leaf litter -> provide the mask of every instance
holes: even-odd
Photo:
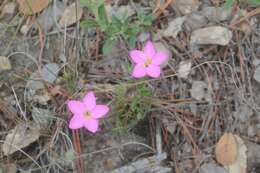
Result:
[[[148,148],[162,145],[168,156],[164,165],[169,166],[177,172],[224,173],[244,172],[246,168],[252,172],[259,172],[259,137],[258,133],[260,121],[258,115],[260,102],[258,72],[259,24],[257,8],[246,6],[242,3],[234,4],[234,8],[223,8],[222,1],[193,0],[177,1],[104,1],[110,20],[115,16],[122,17],[126,15],[125,24],[120,24],[120,32],[135,32],[136,28],[124,29],[125,26],[141,16],[145,17],[156,13],[151,26],[135,34],[133,45],[139,50],[148,39],[154,41],[156,49],[167,52],[169,57],[162,67],[162,77],[155,80],[145,79],[138,81],[130,77],[132,65],[128,60],[129,45],[121,37],[108,47],[115,49],[105,57],[102,53],[102,46],[108,35],[98,28],[79,28],[74,24],[94,17],[90,10],[84,7],[75,8],[75,1],[29,1],[33,8],[21,7],[21,1],[15,1],[10,5],[8,1],[0,5],[1,11],[1,39],[0,48],[7,53],[2,53],[3,58],[14,53],[10,60],[10,66],[1,64],[4,68],[0,73],[0,96],[7,104],[0,103],[0,140],[5,141],[5,153],[9,158],[3,157],[0,164],[15,163],[17,171],[39,170],[36,166],[22,151],[33,157],[47,170],[71,172],[73,163],[79,169],[77,162],[81,158],[89,172],[117,171],[128,167],[131,163],[140,165],[141,161],[158,156]],[[80,130],[80,143],[66,127],[70,116],[65,105],[68,99],[76,99],[84,95],[84,90],[96,90],[101,102],[108,101],[114,112],[101,122],[102,129],[96,137]],[[134,93],[139,89],[141,95],[147,92],[140,87],[140,83],[145,84],[152,96],[130,103],[135,94],[123,95],[126,101],[119,104],[118,109],[122,106],[125,115],[130,104],[132,111],[143,117],[138,111],[138,101],[143,104],[147,99],[152,106],[145,114],[145,118],[139,121],[130,134],[143,140],[122,135],[114,135],[109,131],[118,132],[114,122],[117,117],[114,113],[120,112],[114,106],[113,99],[119,85],[126,85],[126,93]],[[22,56],[15,56],[16,52],[23,52],[26,56],[31,55],[37,61],[37,65],[27,65]],[[27,142],[22,141],[22,132],[18,133],[20,137],[14,136],[14,129],[25,129],[28,136]],[[15,141],[18,148],[7,151],[10,136],[17,138]],[[26,130],[25,125],[30,121],[20,120],[21,111],[34,123]],[[168,167],[159,166],[152,169],[161,173],[170,172]],[[43,38],[38,32],[39,25],[44,32]],[[162,131],[156,132],[155,124],[159,124]],[[5,104],[14,106],[15,111],[11,111]],[[159,133],[163,140],[162,144],[156,137]],[[42,58],[39,51],[43,42]],[[16,28],[23,33],[15,33]],[[37,127],[34,134],[32,126]],[[61,62],[60,56],[67,61]],[[51,146],[46,151],[44,146]],[[77,157],[80,150],[82,157]],[[249,145],[247,139],[254,143]],[[135,140],[136,144],[128,144]],[[17,73],[17,68],[23,69]],[[18,6],[19,13],[14,6]],[[136,115],[130,112],[131,116]],[[128,145],[123,145],[125,141]]]

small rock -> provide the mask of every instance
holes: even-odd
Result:
[[[259,64],[260,66],[260,59],[255,59],[253,60],[253,64],[256,68]],[[260,47],[259,46],[259,48],[260,48]]]
[[[22,25],[22,26],[20,30],[20,32],[24,35],[26,35],[28,32],[30,28],[27,24],[26,24]]]
[[[192,64],[191,61],[184,61],[180,62],[180,63],[178,71],[178,76],[181,78],[185,78],[183,79],[187,78],[190,72]]]
[[[260,66],[258,66],[255,71],[254,74],[254,76],[253,76],[255,80],[259,83],[260,83]]]
[[[0,56],[0,72],[7,70],[10,70],[12,67],[10,62],[8,58],[4,56]]]
[[[167,37],[172,36],[174,38],[176,38],[178,34],[182,29],[182,26],[186,18],[185,16],[183,17],[179,17],[169,22],[169,23],[168,27],[164,30],[163,35],[163,36]]]
[[[42,71],[42,75],[43,79],[47,82],[52,83],[56,80],[59,70],[59,66],[55,63],[49,63],[51,64],[47,64],[43,67]]]
[[[217,22],[228,20],[231,16],[231,14],[232,8],[215,7],[206,7],[202,9],[201,14],[208,18],[210,21]]]
[[[185,29],[189,31],[192,31],[206,26],[208,21],[206,17],[198,13],[194,12],[187,16],[185,21],[184,24]]]
[[[205,28],[204,28],[193,31],[191,35],[191,39],[190,43],[193,44],[208,44],[223,45],[221,46],[227,45],[230,41],[232,37],[232,32],[226,28],[219,26],[213,26]]]
[[[209,101],[210,103],[211,99],[211,95],[208,90],[208,87],[206,83],[202,81],[195,81],[192,83],[192,87],[190,91],[192,97],[196,99],[197,100],[202,100]]]
[[[237,109],[234,113],[234,116],[240,120],[241,122],[245,122],[249,121],[250,117],[254,114],[253,113],[252,109],[247,106],[248,105],[243,104],[241,105],[236,106],[236,110]]]
[[[172,5],[174,9],[176,7],[181,13],[185,15],[197,10],[199,8],[200,4],[199,0],[175,0],[174,4],[173,2]]]
[[[228,173],[228,171],[223,167],[221,167],[213,163],[210,163],[202,165],[199,172],[202,173]]]
[[[15,12],[16,7],[16,3],[12,2],[10,2],[5,5],[4,6],[2,10],[1,16],[2,15],[7,15],[5,14],[9,15],[13,15]]]
[[[257,131],[255,127],[253,125],[249,125],[248,130],[247,128],[247,133],[249,137],[254,137],[255,136],[257,132],[255,131]]]

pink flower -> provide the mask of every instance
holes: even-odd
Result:
[[[157,52],[154,47],[153,43],[150,41],[148,41],[145,45],[143,51],[138,50],[134,50],[130,51],[130,54],[129,54],[132,60],[135,64],[135,66],[132,73],[132,76],[136,78],[140,78],[145,76],[147,75],[154,78],[158,78],[160,76],[161,70],[160,65],[164,63],[168,57],[167,53],[163,52]]]
[[[68,101],[68,107],[70,111],[74,114],[69,123],[69,128],[74,129],[78,129],[84,127],[91,132],[94,133],[98,130],[98,119],[102,117],[106,114],[107,114],[109,110],[108,106],[104,105],[97,105],[96,102],[96,98],[93,92],[92,91],[87,93],[84,97],[82,101],[80,101],[72,100]]]

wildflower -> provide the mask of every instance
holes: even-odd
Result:
[[[132,73],[132,76],[136,78],[140,78],[145,76],[147,75],[154,78],[158,78],[160,76],[161,70],[160,65],[164,63],[168,57],[167,53],[163,52],[157,52],[154,47],[153,43],[150,41],[148,41],[145,45],[143,51],[138,50],[134,50],[130,51],[130,57],[135,64],[135,66]]]
[[[104,105],[97,105],[96,102],[96,98],[93,92],[92,91],[87,93],[84,97],[82,101],[80,101],[72,100],[68,101],[68,107],[70,111],[74,114],[69,123],[69,128],[74,129],[78,129],[84,127],[91,132],[94,133],[98,130],[98,119],[103,117],[104,115],[108,113],[109,109],[108,106]]]

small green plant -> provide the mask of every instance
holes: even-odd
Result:
[[[226,0],[224,6],[228,8],[231,8],[236,2],[239,3],[245,3],[252,6],[259,6],[260,4],[260,0]]]
[[[74,93],[76,91],[77,87],[77,77],[75,73],[69,70],[70,71],[68,71],[64,69],[64,70],[60,78],[61,83],[64,84],[65,88],[71,93]]]
[[[104,54],[108,54],[111,49],[116,42],[117,41],[121,38],[128,43],[131,48],[135,47],[136,42],[136,38],[137,34],[146,29],[152,24],[153,18],[151,15],[140,14],[136,14],[138,15],[133,17],[128,17],[127,14],[123,14],[119,17],[114,15],[109,18],[106,11],[104,0],[80,0],[80,4],[84,7],[85,7],[94,15],[94,19],[88,19],[82,22],[81,25],[82,27],[91,28],[95,27],[99,27],[101,31],[105,33],[106,37],[106,38],[103,44],[102,50]]]
[[[149,110],[151,107],[151,102],[149,99],[152,94],[151,90],[144,84],[142,84],[132,88],[128,89],[126,86],[122,85],[118,86],[116,89],[115,107],[116,113],[116,129],[120,132],[125,132],[130,130],[141,120],[145,118],[146,114]]]

